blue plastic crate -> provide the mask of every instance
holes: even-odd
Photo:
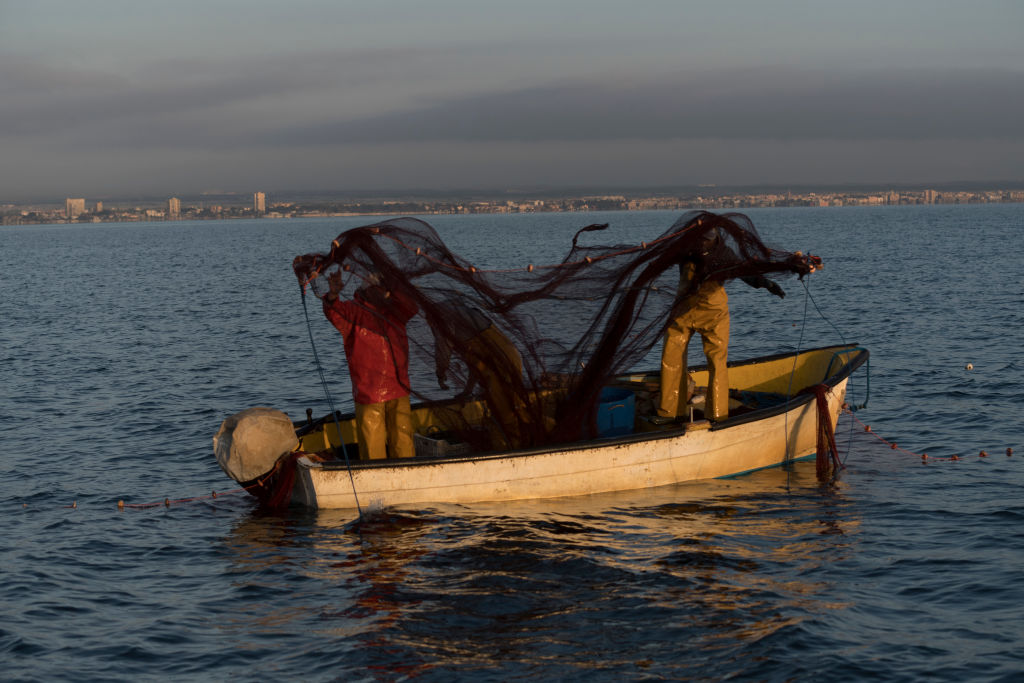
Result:
[[[607,387],[602,390],[599,400],[597,416],[597,424],[599,436],[604,437],[610,437],[630,434],[634,431],[635,397],[634,392],[624,389]]]

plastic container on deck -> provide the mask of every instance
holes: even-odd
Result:
[[[435,432],[428,435],[414,433],[414,442],[416,456],[438,457],[462,455],[468,453],[470,449],[470,445],[459,440],[446,432]]]
[[[606,387],[601,392],[598,405],[597,420],[598,433],[600,437],[613,437],[634,433],[635,399],[634,392],[625,389]]]

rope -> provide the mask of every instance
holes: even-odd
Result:
[[[817,411],[816,448],[816,470],[819,481],[832,483],[844,467],[839,458],[828,403],[828,395],[832,393],[831,388],[824,384],[818,384],[806,389],[801,392],[814,393]]]
[[[305,293],[305,287],[300,284],[301,299],[311,346],[316,366],[331,414],[333,418],[341,445],[341,449],[349,476],[358,513],[359,521],[363,519],[363,512],[359,501],[349,458],[338,418],[338,413],[335,409],[333,399],[331,395],[326,377],[315,345]]]
[[[870,355],[867,360],[865,371],[866,375],[866,390],[864,402],[858,405],[850,406],[844,402],[843,410],[847,412],[866,408],[870,397]],[[804,285],[807,296],[813,304],[821,319],[828,323],[837,334],[844,345],[847,343],[845,337],[842,333],[829,317],[824,314],[813,298],[805,281]],[[849,458],[850,453],[849,448],[840,462],[845,469],[845,460]],[[853,424],[851,423],[849,427],[849,435],[852,436]],[[852,391],[847,392],[848,397],[852,396]]]
[[[813,298],[805,281],[804,285],[806,293],[822,320],[829,324],[839,337],[844,346],[847,343],[844,336],[837,326],[833,323],[829,317],[824,314]],[[866,390],[864,402],[860,404],[847,408],[851,411],[866,408],[870,397],[870,355],[867,360],[865,371],[866,379]],[[853,425],[851,424],[849,428],[852,434]],[[852,391],[848,391],[848,396],[852,394]],[[845,467],[845,457],[842,462]],[[845,456],[849,457],[849,450]]]
[[[447,269],[468,272],[506,274],[520,272],[531,272],[535,270],[554,269],[572,265],[592,264],[595,262],[645,250],[649,247],[672,238],[674,234],[665,235],[651,241],[645,241],[638,245],[627,247],[618,251],[593,257],[588,256],[576,261],[545,265],[538,265],[530,264],[524,267],[501,269],[466,268],[439,260],[423,252],[421,248],[411,246],[396,236],[389,234],[384,236],[408,251],[413,252],[425,259]]]
[[[801,280],[804,287],[805,295],[804,307],[800,329],[800,333],[796,347],[792,366],[787,387],[786,396],[786,404],[787,410],[785,414],[784,433],[786,436],[786,455],[788,460],[789,455],[788,444],[788,417],[789,413],[788,408],[792,395],[792,386],[795,375],[795,371],[806,327],[807,315],[808,308],[807,304],[810,297],[808,286],[806,280]]]
[[[805,292],[804,308],[801,323],[801,328],[787,390],[787,408],[789,403],[789,398],[792,394],[792,385],[796,366],[805,333],[808,311],[808,303],[813,304],[820,318],[830,325],[840,339],[842,344],[847,345],[845,337],[836,325],[823,312],[814,299],[809,287],[808,279],[800,278]],[[839,458],[839,454],[835,444],[833,428],[831,435],[818,435],[827,437],[828,446],[827,450],[831,450],[833,464],[831,484],[837,478],[840,470],[845,468],[845,462],[849,455],[849,448],[843,458]],[[868,396],[870,392],[870,357],[868,363]],[[788,411],[786,412],[785,432],[788,436]],[[863,403],[853,409],[866,408],[867,400]],[[848,412],[852,410],[845,402],[842,409]],[[822,471],[819,457],[819,478],[821,477]],[[853,424],[849,428],[852,436]],[[789,455],[787,444],[787,456]]]
[[[677,233],[671,233],[649,241],[642,241],[639,245],[625,246],[617,251],[595,256],[586,256],[575,261],[568,261],[551,264],[544,264],[540,265],[530,264],[526,266],[498,269],[478,268],[474,266],[464,267],[438,259],[427,253],[420,247],[415,247],[393,234],[385,234],[384,237],[405,250],[413,253],[440,268],[460,272],[504,274],[563,268],[567,266],[593,265],[594,263],[626,255],[643,251],[650,247],[671,239],[675,238]],[[306,280],[311,281],[322,274],[322,265],[311,270]],[[379,229],[374,229],[373,233],[380,235]],[[334,241],[332,246],[337,247],[339,242]],[[809,253],[806,257],[813,258]]]
[[[786,409],[784,423],[784,442],[786,445],[786,459],[790,458],[789,445],[789,431],[788,424],[789,410],[788,410],[792,395],[792,386],[795,375],[795,371],[806,327],[807,315],[808,308],[807,304],[809,296],[809,289],[806,280],[800,279],[804,287],[805,295],[804,308],[800,328],[800,335],[796,346],[795,353],[787,387],[786,396]],[[791,472],[787,468],[787,491],[790,486],[790,478]]]
[[[843,344],[847,344],[845,337],[841,331],[821,309],[818,305],[810,291],[806,281],[804,281],[804,287],[808,299],[814,306],[820,318],[831,326],[840,339]],[[844,402],[843,410],[847,412],[866,408],[870,395],[870,357],[869,355],[865,369],[866,377],[866,390],[864,402],[858,405],[851,406]],[[849,448],[844,456],[839,462],[845,470],[845,463],[850,454]],[[851,423],[848,428],[852,437],[853,424]],[[853,392],[849,389],[846,396],[851,397]]]
[[[363,516],[355,485],[350,463],[340,425],[324,371],[317,352],[312,332],[312,328],[305,296],[305,288],[300,285],[302,303],[315,362],[332,416],[341,442],[341,448],[349,474],[360,522]],[[262,487],[269,478],[278,472],[280,465],[280,461],[273,471],[250,486],[223,492],[214,491],[209,495],[175,499],[166,498],[162,501],[143,503],[125,503],[123,499],[118,501],[118,509],[123,510],[127,508],[141,509],[162,506],[169,507],[173,504],[178,504],[213,499],[227,495],[248,491],[252,489]],[[77,500],[72,505],[64,507],[77,508]]]
[[[804,286],[808,297],[813,304],[820,317],[829,324],[839,337],[844,346],[847,343],[844,336],[835,324],[823,313],[814,300],[812,295],[811,295],[806,281],[804,281]]]
[[[871,427],[860,420],[848,406],[844,405],[843,410],[851,415],[852,419],[863,427],[863,431],[870,434],[883,443],[887,444],[891,450],[896,450],[920,458],[923,462],[958,461],[970,457],[956,454],[946,457],[931,456],[926,453],[917,453],[900,447],[897,443],[888,441],[873,431]],[[975,456],[981,458],[989,457],[990,454],[983,449]],[[1012,457],[1013,453],[1013,449],[1008,447],[1006,450],[1006,457]]]
[[[209,495],[177,499],[166,498],[162,501],[143,503],[126,503],[122,500],[118,500],[118,509],[134,508],[136,509],[149,508],[161,506],[169,507],[174,504],[188,503],[203,500],[208,500],[239,493],[244,492],[259,485],[260,484],[254,484],[249,487],[235,489],[222,492],[214,491]],[[77,507],[75,505],[65,507]]]
[[[251,492],[257,489],[269,489],[267,482],[280,473],[285,466],[290,467],[293,474],[296,455],[301,455],[301,451],[293,451],[288,458],[282,458],[276,463],[274,468],[248,486],[218,493],[215,489],[209,496],[196,496],[187,498],[175,499],[166,498],[162,501],[132,504],[126,503],[122,500],[118,500],[118,509],[122,510],[126,508],[150,508],[160,506],[169,507],[173,504],[187,503],[196,501],[214,499],[228,495],[244,492]],[[72,505],[64,507],[77,507],[77,500]],[[280,490],[276,493],[280,496]]]

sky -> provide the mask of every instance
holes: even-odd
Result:
[[[0,0],[0,200],[267,191],[529,190],[542,188],[885,184],[902,185],[1024,180],[1024,3],[1017,0],[845,0],[694,0],[560,0],[497,2],[486,0],[287,0]]]

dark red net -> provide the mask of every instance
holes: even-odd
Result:
[[[561,264],[497,271],[482,271],[448,249],[431,226],[415,218],[394,219],[345,231],[332,244],[329,252],[302,255],[292,265],[302,286],[322,298],[327,291],[327,277],[339,271],[345,284],[340,297],[352,300],[355,290],[374,283],[415,303],[420,311],[408,324],[412,385],[408,388],[414,400],[437,400],[439,383],[415,378],[433,377],[438,353],[451,359],[444,378],[450,395],[471,394],[485,403],[494,419],[483,427],[454,407],[437,406],[445,427],[479,449],[540,446],[574,441],[596,436],[596,408],[601,390],[617,375],[634,370],[662,340],[666,328],[686,297],[706,281],[742,278],[758,287],[767,284],[762,276],[810,273],[814,258],[766,247],[747,216],[694,211],[681,216],[665,233],[640,244],[588,246],[581,244],[608,225],[591,225],[577,232]],[[678,293],[680,263],[697,263],[696,276]],[[492,334],[478,334],[487,319],[493,326]],[[453,313],[453,301],[475,312]],[[503,338],[516,348],[520,362],[509,351]]]

